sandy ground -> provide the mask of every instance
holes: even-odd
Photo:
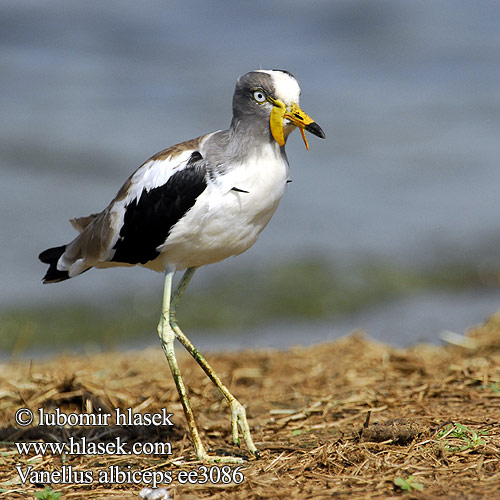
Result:
[[[52,499],[139,499],[139,492],[156,473],[164,479],[171,498],[192,500],[199,498],[256,499],[384,498],[449,499],[500,498],[500,314],[468,333],[463,346],[419,346],[397,349],[367,340],[362,334],[306,348],[298,347],[285,351],[251,351],[208,355],[208,359],[236,397],[248,407],[249,423],[262,459],[249,459],[240,467],[206,466],[195,460],[178,397],[160,348],[139,352],[57,357],[51,360],[11,362],[0,367],[0,498],[16,499],[31,498],[46,487],[49,473],[51,489],[60,493],[38,497]],[[203,440],[212,452],[249,456],[243,448],[232,447],[228,406],[193,360],[177,350]],[[92,413],[96,409],[115,415],[116,408],[142,414],[168,411],[174,425],[114,425],[113,416],[106,426],[39,426],[39,408],[50,414]],[[124,443],[125,455],[86,449],[92,454],[80,455],[68,447],[64,453],[33,451],[23,456],[15,442],[80,442],[84,436],[88,443]],[[155,443],[170,443],[172,454],[128,453],[136,443],[143,448]],[[15,413],[23,407],[34,413],[34,423],[23,427],[15,422]],[[20,478],[27,473],[25,485]]]

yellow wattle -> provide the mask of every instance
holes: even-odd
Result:
[[[275,105],[271,110],[270,121],[270,126],[273,137],[280,146],[285,146],[285,140],[283,130],[283,118],[287,108]]]

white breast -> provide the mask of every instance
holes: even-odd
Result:
[[[172,229],[164,245],[159,248],[161,255],[151,266],[160,271],[167,265],[180,269],[204,265],[222,260],[230,256],[242,253],[255,243],[259,234],[268,223],[274,213],[283,194],[288,176],[288,164],[281,156],[279,148],[273,144],[266,144],[254,159],[230,167],[226,172],[211,179],[206,189],[200,196],[195,204]]]

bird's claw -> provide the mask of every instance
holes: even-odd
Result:
[[[247,420],[245,407],[235,399],[230,401],[231,419],[231,424],[233,443],[240,448],[239,428],[248,449],[256,458],[260,458],[259,453],[254,444],[250,433],[250,429]]]
[[[240,457],[228,456],[209,455],[207,452],[203,451],[202,453],[197,452],[196,455],[198,460],[207,463],[222,464],[220,463],[227,464],[243,464],[246,460]]]

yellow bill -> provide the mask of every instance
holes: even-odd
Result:
[[[287,118],[290,122],[299,127],[301,135],[307,150],[309,150],[308,142],[307,141],[304,130],[307,130],[321,138],[326,137],[320,126],[304,112],[300,108],[297,104],[293,103],[288,111],[283,101],[278,100],[273,101],[274,106],[271,112],[270,121],[270,126],[273,137],[280,146],[284,146],[285,142],[283,127],[283,120]]]

